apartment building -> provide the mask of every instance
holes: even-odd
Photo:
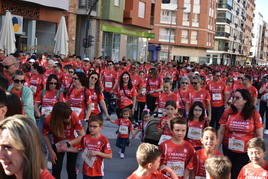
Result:
[[[254,0],[219,0],[218,3],[217,8],[216,31],[214,49],[212,50],[208,50],[208,55],[209,61],[215,64],[222,64],[226,65],[243,64],[247,63],[248,59],[248,54],[252,37],[251,31],[253,23],[253,14],[255,7]]]
[[[150,40],[149,51],[151,60],[180,60],[178,61],[186,60],[198,62],[206,62],[207,50],[213,48],[214,42],[215,29],[216,11],[216,0],[171,0],[169,4],[162,4],[162,1],[156,1],[155,8],[155,15],[153,31],[155,34],[155,38]]]
[[[90,26],[88,34],[94,37],[94,45],[85,50],[81,45],[84,37],[86,29],[85,24],[87,16],[83,15],[78,19],[77,30],[77,38],[81,40],[77,40],[77,49],[76,54],[85,55],[89,57],[102,56],[110,56],[114,61],[118,61],[124,57],[135,60],[146,61],[147,59],[148,38],[154,38],[154,34],[150,32],[151,28],[151,15],[152,7],[154,3],[149,0],[108,0],[98,0],[97,6],[92,13],[90,20]],[[80,4],[85,1],[85,6],[80,6],[80,10],[77,11],[86,12],[87,7],[86,5],[92,0],[80,0]]]
[[[265,65],[267,64],[268,46],[268,26],[267,22],[265,22],[262,14],[257,12],[254,14],[256,14],[254,18],[254,27],[252,31],[254,35],[252,42],[252,46],[250,50],[250,56],[252,59],[252,63],[255,64],[261,65]]]

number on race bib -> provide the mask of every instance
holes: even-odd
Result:
[[[222,100],[222,95],[219,93],[214,93],[216,94],[212,94],[212,99],[216,101],[217,100]]]
[[[176,174],[176,175],[180,177],[184,176],[184,168],[185,168],[184,164],[185,166],[184,162],[180,161],[168,161],[167,164],[167,166],[171,168]]]
[[[42,107],[41,110],[41,114],[47,116],[51,113],[52,109],[52,107]]]
[[[228,149],[237,151],[244,152],[244,150],[245,142],[243,140],[239,140],[231,138],[229,138],[228,145]]]
[[[186,136],[190,139],[197,140],[201,139],[201,136],[202,130],[198,128],[190,127],[189,126],[188,132],[188,136]]]
[[[113,84],[112,82],[105,82],[105,87],[108,88],[112,88]]]
[[[122,134],[128,134],[128,126],[126,126],[120,125],[119,129],[119,133]]]

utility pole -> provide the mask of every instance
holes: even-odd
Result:
[[[83,41],[86,41],[85,44],[89,44],[91,43],[88,35],[88,31],[90,27],[90,18],[92,10],[95,8],[99,0],[87,0],[90,5],[87,13],[86,22],[86,30],[85,37]],[[86,51],[89,46],[90,45],[84,45],[84,57],[86,57]]]

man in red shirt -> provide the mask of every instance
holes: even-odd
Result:
[[[212,72],[213,77],[212,81],[209,82],[207,86],[211,97],[212,116],[211,119],[210,126],[214,127],[216,129],[220,128],[219,127],[219,123],[218,123],[224,110],[224,105],[226,101],[225,87],[225,83],[221,80],[221,76],[220,71],[215,70],[215,71]]]
[[[245,86],[244,88],[248,90],[251,95],[251,96],[253,100],[253,104],[256,106],[258,94],[258,90],[252,85],[252,77],[249,75],[245,75],[243,81],[244,86]]]

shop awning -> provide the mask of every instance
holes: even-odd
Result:
[[[21,0],[24,1],[31,2],[37,4],[39,4],[45,6],[56,8],[62,9],[68,11],[69,9],[69,0]]]
[[[122,34],[133,36],[141,37],[146,38],[153,38],[151,39],[155,38],[155,34],[153,33],[146,32],[142,31],[138,31],[121,27],[110,26],[105,24],[101,24],[103,25],[101,27],[102,31],[111,32]]]

